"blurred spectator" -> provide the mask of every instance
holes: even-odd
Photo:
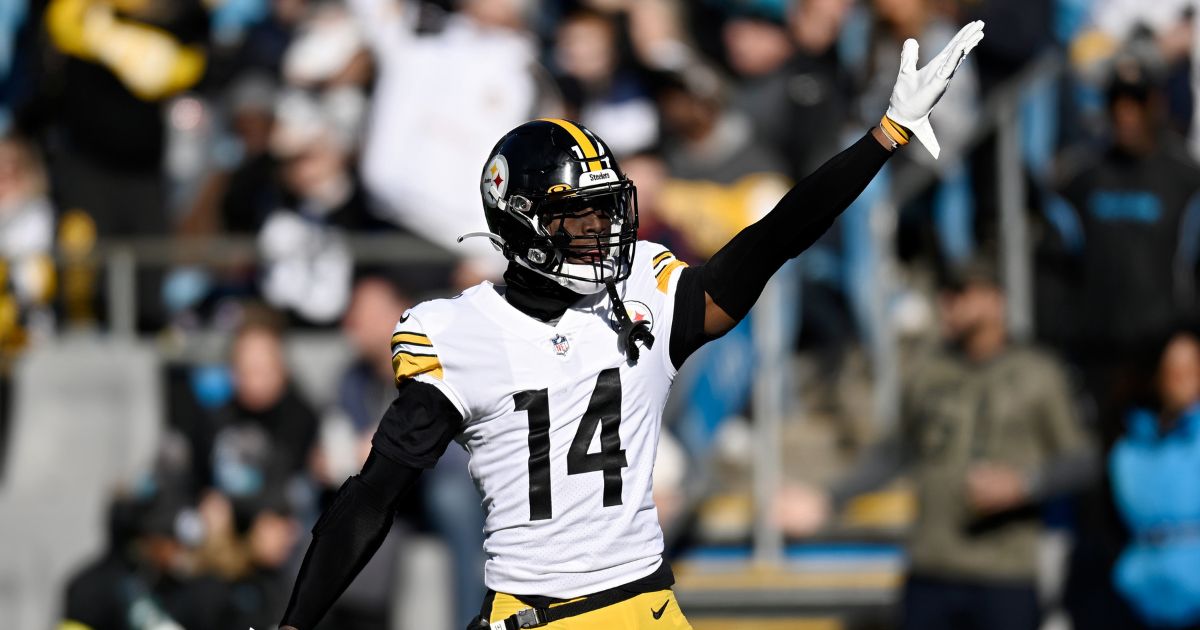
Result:
[[[1200,425],[1200,342],[1191,334],[1174,335],[1163,351],[1157,374],[1157,404],[1153,409],[1137,408],[1129,414],[1125,432],[1109,456],[1109,467],[1117,508],[1133,536],[1115,566],[1114,583],[1142,621],[1126,620],[1124,628],[1200,628],[1200,536]]]
[[[679,0],[638,0],[624,2],[628,16],[632,49],[641,65],[656,70],[679,68],[695,60],[696,53],[688,43],[689,35],[685,29],[685,15],[688,8]]]
[[[655,149],[649,149],[622,158],[621,165],[627,175],[637,188],[638,220],[638,239],[661,244],[669,248],[679,260],[698,262],[702,260],[692,249],[691,244],[685,235],[667,223],[662,205],[664,192],[669,183],[669,173],[665,162],[660,152]]]
[[[412,303],[390,282],[382,277],[366,276],[355,284],[350,303],[342,322],[342,331],[353,347],[356,358],[340,376],[337,401],[338,410],[356,435],[357,443],[347,461],[329,461],[323,476],[333,485],[340,485],[341,481],[360,469],[370,448],[370,440],[383,413],[396,397],[389,339],[396,323]]]
[[[729,185],[748,175],[767,173],[782,173],[784,169],[782,159],[756,141],[753,124],[746,115],[727,106],[727,87],[714,69],[702,65],[691,65],[679,71],[659,74],[657,100],[662,113],[665,132],[663,154],[672,177],[687,180],[701,180]]]
[[[277,104],[276,121],[272,137],[272,152],[279,161],[282,193],[277,206],[267,216],[258,234],[259,247],[264,259],[263,296],[276,307],[289,309],[308,322],[323,324],[334,323],[344,312],[350,296],[353,262],[345,237],[346,231],[370,227],[374,222],[366,210],[365,194],[357,177],[351,169],[349,139],[340,133],[327,110],[306,94],[295,91],[284,95]]]
[[[346,7],[339,3],[322,3],[315,6],[300,26],[283,59],[283,79],[289,86],[302,89],[316,97],[335,134],[344,146],[353,151],[357,150],[367,106],[365,90],[372,76],[370,57],[359,25]]]
[[[787,175],[798,181],[816,168],[839,148],[848,104],[847,86],[838,63],[836,44],[851,3],[847,0],[810,0],[794,4],[788,26],[760,16],[736,17],[724,26],[725,47],[728,52],[730,65],[740,78],[732,98],[733,106],[746,113],[756,126],[758,136],[788,162]]]
[[[1058,363],[1038,350],[1013,345],[1006,335],[1005,298],[992,269],[974,264],[963,272],[959,284],[942,294],[940,303],[946,346],[907,369],[900,428],[860,458],[856,472],[836,485],[829,498],[795,489],[778,507],[784,526],[798,533],[811,531],[826,519],[829,502],[840,506],[847,498],[881,485],[905,467],[912,473],[919,513],[908,538],[909,574],[903,591],[903,629],[932,630],[968,627],[1002,630],[1038,629],[1040,611],[1035,588],[1038,537],[1042,530],[1036,504],[1085,485],[1091,478],[1095,464],[1073,409],[1069,387]]]
[[[282,76],[283,61],[286,51],[302,21],[308,16],[312,0],[258,0],[270,7],[262,20],[250,20],[239,40],[234,39],[238,43],[233,65],[244,71],[263,71],[269,75],[278,78]],[[227,32],[221,26],[219,10],[216,35],[221,36]],[[252,4],[246,0],[224,0],[228,3]],[[257,14],[260,10],[250,10],[251,15]]]
[[[1193,125],[1197,84],[1193,78],[1195,46],[1195,3],[1190,0],[1163,0],[1152,2],[1141,2],[1134,0],[1102,0],[1093,3],[1082,29],[1070,43],[1070,59],[1074,73],[1081,81],[1076,98],[1085,124],[1107,132],[1102,110],[1103,102],[1102,93],[1113,60],[1122,56],[1125,51],[1134,50],[1147,62],[1156,66],[1161,74],[1166,117],[1172,127],[1182,134],[1192,127],[1193,157],[1200,160],[1200,152],[1195,152],[1200,131]]]
[[[190,237],[215,237],[222,234],[254,235],[264,223],[268,214],[275,209],[281,197],[277,160],[270,150],[270,141],[274,125],[274,109],[278,91],[275,81],[260,71],[252,71],[235,78],[214,108],[227,120],[228,134],[215,138],[212,163],[205,165],[207,171],[178,227],[178,235]],[[239,267],[219,270],[190,264],[181,259],[183,266],[170,270],[163,284],[163,301],[175,324],[188,321],[196,310],[211,304],[211,298],[230,293],[245,295],[254,291],[254,268],[248,263]]]
[[[756,140],[752,124],[745,114],[726,108],[721,79],[710,67],[690,66],[682,71],[659,73],[656,96],[662,110],[666,135],[661,153],[667,177],[653,192],[651,211],[653,221],[658,220],[683,235],[690,250],[702,259],[711,255],[741,229],[770,209],[788,189],[782,160]]]
[[[1114,435],[1118,415],[1128,406],[1133,384],[1155,360],[1145,355],[1181,321],[1196,315],[1196,267],[1200,254],[1200,172],[1186,154],[1180,140],[1165,129],[1160,89],[1146,67],[1132,57],[1121,57],[1107,94],[1112,137],[1110,147],[1071,177],[1050,209],[1050,219],[1078,259],[1080,292],[1074,319],[1088,386],[1100,407],[1101,429],[1109,436]]]
[[[1188,57],[1191,46],[1190,21],[1194,12],[1194,3],[1190,0],[1158,0],[1154,2],[1146,2],[1135,0],[1099,0],[1092,5],[1088,27],[1073,42],[1072,57],[1076,63],[1092,64],[1117,54],[1122,47],[1132,39],[1141,36],[1148,36],[1165,60],[1173,61]]]
[[[604,138],[614,152],[622,156],[644,149],[658,140],[658,114],[653,101],[634,73],[621,62],[616,17],[581,7],[564,17],[558,27],[555,41],[554,60],[569,117],[579,120]]]
[[[253,513],[239,517],[227,499],[218,493],[209,493],[199,505],[199,516],[203,525],[205,538],[196,555],[197,570],[216,576],[224,588],[221,600],[222,627],[271,627],[272,620],[286,605],[294,568],[288,565],[294,553],[301,529],[282,497],[271,497],[257,506]]]
[[[226,590],[218,581],[194,576],[189,547],[200,534],[197,522],[188,510],[167,494],[148,488],[145,495],[116,498],[109,510],[109,544],[102,557],[80,570],[67,585],[61,628],[88,628],[92,630],[108,630],[210,628],[225,627]]]
[[[230,355],[233,389],[231,400],[211,413],[207,426],[184,431],[203,477],[198,486],[207,488],[198,502],[198,514],[204,534],[194,558],[197,570],[218,576],[226,588],[221,600],[222,627],[268,627],[286,603],[290,578],[289,566],[301,529],[293,515],[309,509],[300,482],[316,439],[317,417],[289,383],[277,319],[270,312],[247,309],[242,325],[233,338]]]
[[[53,262],[51,258],[54,234],[54,210],[47,196],[47,178],[40,156],[30,144],[20,138],[9,137],[0,139],[0,354],[10,354],[24,345],[30,332],[43,335],[50,334],[52,316],[47,307],[54,293],[56,281]]]
[[[254,234],[263,224],[277,197],[278,179],[276,175],[278,164],[270,149],[270,141],[275,121],[274,109],[279,87],[267,74],[248,73],[236,78],[227,93],[227,105],[233,139],[234,156],[224,170],[213,175],[212,194],[205,199],[207,205],[198,204],[185,228],[188,232],[206,234],[218,232],[236,234]]]
[[[59,131],[54,159],[55,192],[60,208],[84,210],[91,215],[101,236],[121,236],[166,233],[168,221],[163,175],[165,136],[162,104],[167,98],[198,83],[204,71],[208,17],[201,0],[51,0],[45,15],[52,45],[65,56],[54,100]]]
[[[158,236],[167,234],[171,220],[166,173],[168,133],[165,117],[168,100],[199,83],[206,69],[209,16],[202,0],[50,0],[44,13],[50,44],[60,55],[49,60],[40,76],[40,99],[31,105],[35,119],[48,125],[46,137],[50,159],[52,191],[58,208],[85,217],[93,234],[103,237]],[[162,321],[159,271],[142,269],[136,278],[138,323],[143,329],[157,327]],[[80,280],[71,292],[81,318],[95,284]]]
[[[264,505],[278,505],[281,497],[291,500],[289,485],[294,477],[303,473],[316,438],[318,426],[316,415],[298,395],[289,380],[279,329],[270,316],[251,311],[232,341],[230,358],[235,398],[215,414],[210,448],[194,447],[211,465],[211,485],[233,501],[234,515],[242,531]]]
[[[232,584],[229,602],[234,608],[235,619],[230,620],[227,627],[270,627],[281,610],[286,607],[290,584],[295,575],[288,563],[295,552],[301,529],[298,523],[287,510],[265,509],[256,515],[244,539],[251,570]]]
[[[355,11],[379,69],[361,164],[364,181],[383,217],[444,248],[469,257],[473,273],[460,274],[460,282],[474,284],[473,280],[499,274],[504,263],[485,239],[475,239],[458,246],[459,235],[485,230],[475,186],[463,183],[478,181],[480,156],[486,156],[496,137],[545,109],[534,42],[523,28],[522,15],[528,0],[457,0],[457,11],[446,17],[435,32],[418,33],[419,6],[403,0],[350,0],[350,7]]]

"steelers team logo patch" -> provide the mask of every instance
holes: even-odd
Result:
[[[494,207],[497,201],[504,198],[508,186],[509,170],[506,158],[502,155],[496,155],[484,170],[481,186],[485,199]]]
[[[642,321],[646,322],[652,332],[653,331],[654,321],[652,312],[648,306],[642,302],[634,300],[629,300],[624,302],[626,312],[632,322],[636,323]],[[610,317],[610,323],[614,330],[620,330],[620,326],[615,317]]]

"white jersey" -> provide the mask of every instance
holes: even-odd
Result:
[[[502,295],[503,288],[485,282],[454,298],[425,302],[408,311],[393,334],[393,355],[398,379],[412,378],[438,387],[465,417],[464,427],[458,439],[470,453],[470,471],[480,492],[485,510],[486,585],[497,592],[569,598],[600,591],[644,577],[659,568],[664,543],[652,497],[652,475],[663,409],[676,372],[668,351],[676,287],[683,264],[661,245],[639,241],[630,278],[617,286],[632,320],[649,319],[655,340],[634,366],[620,350],[609,298],[601,291],[567,310],[555,326],[533,319],[511,306]]]

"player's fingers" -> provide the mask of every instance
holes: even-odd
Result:
[[[954,52],[964,40],[964,37],[969,30],[970,24],[959,30],[928,63],[924,68],[933,73],[940,75],[941,69],[947,59],[952,57]]]
[[[968,40],[978,33],[982,31],[984,24],[982,20],[976,20],[963,26],[957,34],[955,39],[962,41]]]
[[[916,72],[919,50],[919,44],[916,39],[908,38],[903,45],[901,55],[901,66],[900,70],[901,74],[913,72]]]
[[[943,66],[938,73],[944,78],[948,78],[954,73],[965,58],[979,43],[984,38],[981,25],[975,31],[969,34],[967,39],[959,43],[947,58],[943,60]]]
[[[941,60],[941,65],[938,69],[938,73],[941,78],[949,78],[957,68],[966,54],[967,41],[959,41],[949,52],[945,59]]]
[[[966,48],[966,53],[969,54],[984,38],[984,34],[982,31],[978,31],[968,40]]]
[[[952,53],[962,45],[972,40],[978,33],[982,31],[983,25],[982,21],[973,21],[963,26],[943,49],[939,56],[953,57]]]

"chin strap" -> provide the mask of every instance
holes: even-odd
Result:
[[[614,314],[620,326],[619,337],[619,345],[629,358],[632,363],[636,364],[639,359],[640,351],[636,344],[640,343],[647,349],[652,348],[655,340],[646,321],[633,322],[628,315],[625,307],[617,292],[614,282],[610,281],[605,283]]]

